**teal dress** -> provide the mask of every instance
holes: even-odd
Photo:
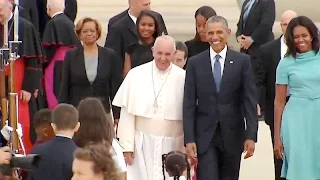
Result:
[[[281,60],[277,68],[276,77],[276,84],[288,85],[290,89],[290,99],[284,109],[282,117],[281,132],[281,137],[284,148],[284,159],[281,176],[289,180],[316,180],[320,179],[320,52],[309,51],[309,52],[298,54],[295,60],[291,55]]]

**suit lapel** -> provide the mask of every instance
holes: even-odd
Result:
[[[134,35],[138,36],[137,30],[136,29],[136,25],[135,24],[129,15],[129,13],[126,17],[126,23],[128,28]]]
[[[78,57],[78,62],[80,73],[81,75],[85,76],[84,79],[86,79],[89,84],[89,79],[88,81],[85,65],[84,50],[83,48],[79,48],[77,51],[77,53],[76,57]]]
[[[259,0],[256,0],[253,4],[249,12],[248,16],[249,18],[251,14],[254,9],[258,3]]]
[[[98,46],[98,61],[97,70],[97,74],[95,79],[94,82],[100,78],[101,72],[103,69],[101,68],[105,66],[103,66],[104,61],[100,58],[103,57],[104,57],[103,54],[102,47]]]
[[[229,78],[229,76],[232,72],[231,73],[232,69],[233,64],[234,66],[233,59],[233,53],[232,51],[228,49],[227,52],[225,61],[224,66],[223,73],[221,81],[220,90],[220,92],[222,92],[226,89],[224,88],[228,88],[228,84],[226,83],[228,78]]]
[[[275,63],[278,63],[282,57],[281,56],[281,38],[282,37],[278,38],[276,42],[277,44],[275,47],[277,48],[273,50],[274,54],[277,58],[279,61]]]
[[[248,19],[249,19],[251,14],[258,3],[259,0],[256,0],[253,4],[249,12],[247,18],[245,23],[244,21],[245,25],[248,21]]]

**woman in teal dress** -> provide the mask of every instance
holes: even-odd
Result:
[[[277,158],[283,159],[283,164],[281,176],[288,180],[320,180],[320,116],[320,59],[318,30],[315,24],[308,18],[300,15],[289,23],[285,37],[288,50],[286,57],[281,60],[277,68],[276,77],[275,117],[275,133],[274,137],[275,143],[275,154]],[[290,94],[290,98],[286,105],[286,100],[287,88],[289,88]]]

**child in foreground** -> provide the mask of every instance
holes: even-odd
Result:
[[[173,177],[174,180],[186,180],[185,176],[183,176],[184,171],[187,170],[187,180],[191,180],[190,170],[190,166],[189,164],[187,155],[179,151],[173,151],[166,154],[165,153],[162,157],[163,163],[162,167],[163,169],[163,175],[165,180],[165,171],[170,175],[168,176]]]

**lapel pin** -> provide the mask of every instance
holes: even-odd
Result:
[[[234,61],[230,61],[231,65],[233,62]]]

